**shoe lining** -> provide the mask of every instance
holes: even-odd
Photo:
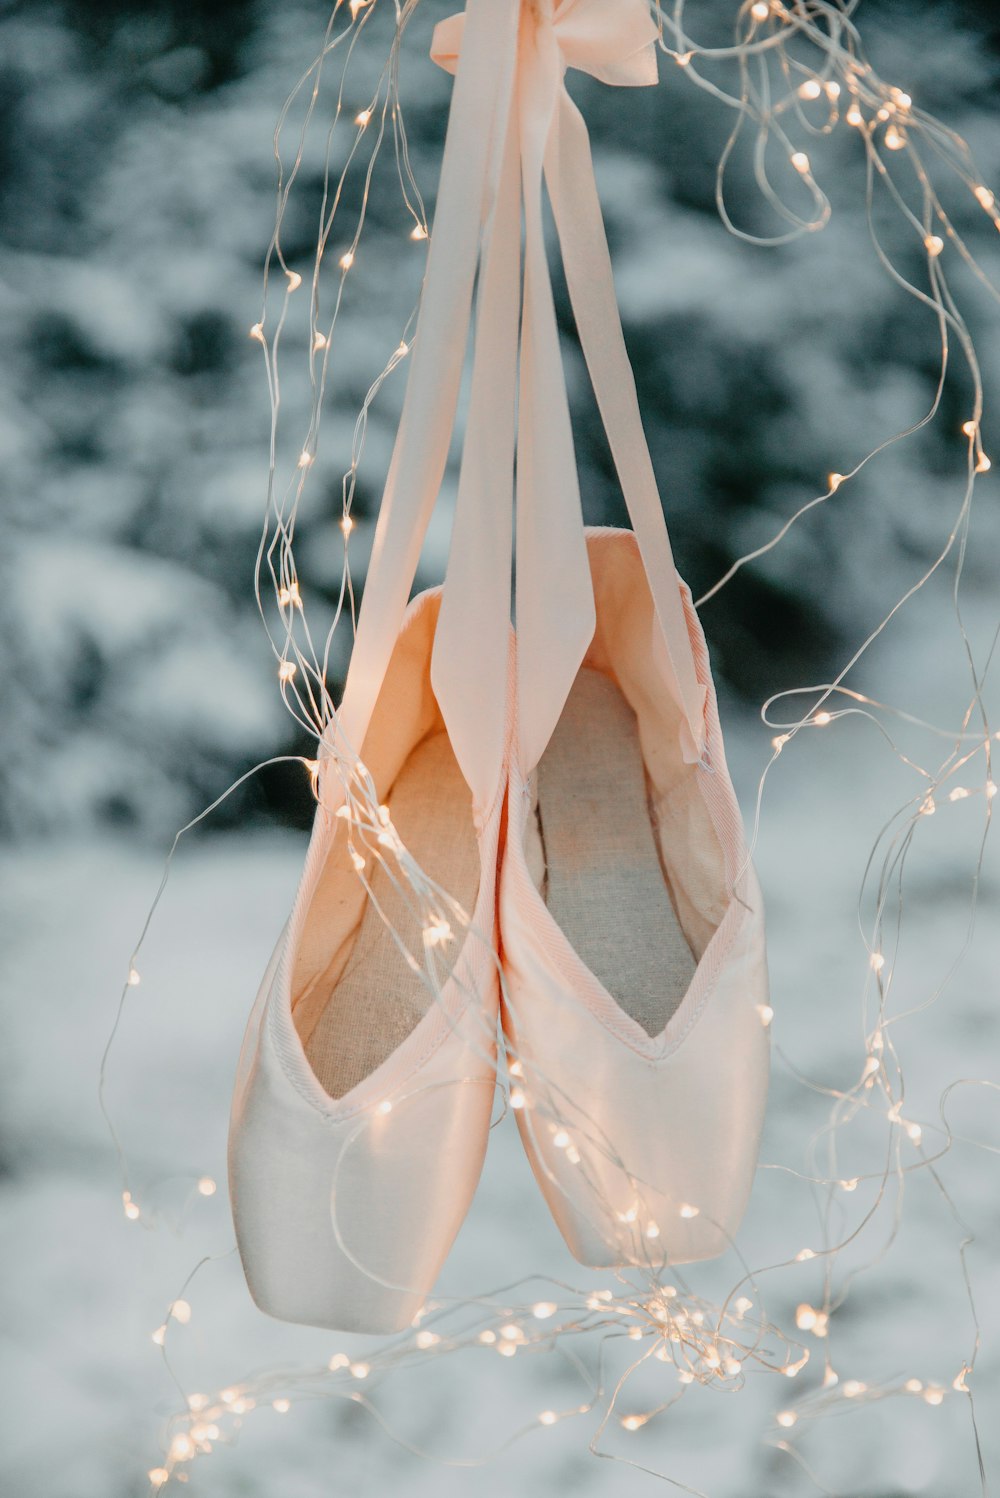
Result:
[[[372,896],[366,902],[346,963],[342,950],[297,1002],[313,1014],[325,983],[333,983],[328,997],[304,1042],[307,1058],[323,1088],[334,1098],[343,1097],[392,1054],[423,1018],[435,998],[425,973],[422,923],[418,918],[414,896],[390,852],[384,852],[387,868],[368,859]],[[422,741],[410,755],[396,779],[388,800],[392,822],[406,848],[427,875],[471,912],[475,906],[481,865],[472,818],[471,794],[459,768],[446,732],[438,732]],[[462,946],[459,938],[437,950],[437,972],[443,985]],[[414,955],[422,970],[415,974],[396,938]],[[346,856],[341,848],[332,856]]]
[[[532,838],[544,848],[545,896],[550,913],[585,964],[613,998],[651,1037],[661,1033],[695,976],[695,961],[679,922],[654,829],[636,717],[615,683],[600,671],[581,669],[537,771],[537,825]]]

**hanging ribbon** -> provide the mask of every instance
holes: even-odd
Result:
[[[502,157],[517,49],[518,12],[511,0],[469,0],[463,64],[457,73],[442,164],[437,203],[403,409],[379,513],[358,627],[341,705],[328,729],[341,753],[359,754],[396,640],[419,560],[420,550],[446,466],[466,348],[482,226],[492,210],[491,185]],[[480,807],[486,778],[477,764],[471,775],[465,762],[461,764]]]
[[[593,634],[595,620],[567,398],[542,224],[542,181],[548,186],[580,338],[666,644],[665,666],[684,713],[683,750],[690,761],[702,754],[705,689],[697,681],[676,574],[623,337],[586,129],[564,86],[565,71],[572,66],[612,85],[641,86],[656,82],[656,30],[643,0],[481,0],[469,0],[467,11],[436,26],[431,56],[456,77],[421,307],[403,411],[380,512],[355,645],[336,725],[347,747],[360,748],[396,637],[447,460],[467,342],[477,264],[482,253],[471,399],[448,570],[433,659],[433,682],[461,768],[481,809],[495,790],[502,751],[510,595],[511,523],[522,201],[524,217],[524,259],[517,431],[517,627],[520,752],[525,769],[533,768],[549,739]]]
[[[485,809],[497,788],[504,754],[510,624],[513,485],[521,272],[520,155],[516,118],[508,111],[493,211],[487,224],[477,302],[475,346],[469,407],[447,571],[432,655],[432,683],[458,761],[478,808]]]
[[[697,680],[674,564],[621,327],[586,127],[564,86],[565,72],[572,66],[613,85],[642,86],[657,82],[656,29],[644,0],[526,0],[521,9],[514,93],[520,143],[524,209],[525,255],[517,464],[517,627],[520,753],[527,769],[536,764],[553,730],[594,630],[594,605],[583,533],[575,458],[542,225],[542,176],[548,186],[579,335],[632,524],[648,576],[666,650],[665,667],[684,712],[682,747],[686,760],[697,760],[702,753],[705,689]],[[464,52],[466,17],[458,14],[437,25],[431,55],[443,67],[453,70]],[[491,359],[492,349],[477,336],[477,358]],[[470,560],[452,555],[448,580]],[[459,596],[475,596],[470,578],[461,579]],[[451,673],[439,662],[438,676],[443,682]]]
[[[653,466],[644,433],[632,368],[627,354],[614,287],[612,267],[593,170],[587,129],[578,109],[563,88],[556,127],[550,139],[545,170],[576,325],[631,522],[647,574],[667,656],[665,664],[677,698],[683,709],[682,749],[685,760],[693,763],[703,757],[706,689],[698,680],[674,561]]]

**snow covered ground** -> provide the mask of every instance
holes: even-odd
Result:
[[[0,1457],[0,1487],[23,1498],[109,1498],[143,1492],[177,1394],[150,1336],[198,1258],[219,1253],[188,1289],[192,1321],[171,1328],[169,1349],[184,1390],[215,1389],[268,1367],[322,1364],[350,1340],[270,1322],[251,1305],[234,1255],[223,1179],[227,1108],[240,1035],[258,978],[296,886],[301,839],[269,833],[202,840],[179,855],[110,1064],[109,1102],[130,1158],[135,1196],[161,1213],[156,1232],[123,1218],[115,1163],[95,1100],[96,1075],[128,952],[160,875],[158,858],[126,842],[41,843],[3,854],[2,1233],[7,1273],[0,1291],[5,1436]],[[963,1238],[976,1235],[967,1260],[985,1340],[973,1377],[988,1469],[1000,1472],[1000,1438],[993,1415],[1000,1397],[1000,1214],[996,1157],[966,1140],[1000,1149],[1000,1093],[960,1088],[948,1113],[958,1141],[938,1169],[957,1214],[953,1217],[927,1172],[907,1176],[900,1236],[881,1264],[860,1277],[832,1321],[829,1348],[842,1382],[921,1378],[948,1390],[936,1408],[917,1396],[843,1405],[801,1443],[805,1459],[840,1498],[957,1497],[979,1493],[968,1398],[950,1385],[973,1351],[974,1331],[957,1255]],[[783,752],[767,785],[757,858],[769,906],[777,1057],[762,1164],[803,1169],[806,1139],[827,1108],[798,1078],[833,1087],[853,1086],[865,1059],[861,996],[870,974],[856,922],[856,894],[869,846],[892,811],[920,789],[918,776],[898,763],[869,722],[851,717],[801,735]],[[248,1417],[239,1440],[192,1466],[187,1491],[224,1498],[317,1498],[322,1495],[634,1494],[659,1490],[650,1475],[588,1455],[591,1416],[536,1430],[486,1467],[447,1467],[403,1452],[356,1405],[303,1400],[282,1416],[266,1406]],[[737,1397],[693,1388],[674,1412],[634,1434],[611,1428],[605,1448],[720,1498],[779,1498],[818,1491],[799,1464],[764,1443],[775,1413],[819,1381],[822,1345],[813,1341],[814,1363],[795,1384],[760,1372]],[[934,1008],[901,1022],[894,1032],[906,1078],[906,1117],[921,1121],[928,1155],[941,1141],[938,1095],[956,1077],[1000,1077],[998,873],[995,847],[986,860],[974,943]],[[499,1360],[482,1352],[432,1361],[417,1377],[375,1394],[415,1443],[444,1455],[484,1452],[539,1409],[577,1402],[577,1387],[558,1360]],[[892,1011],[921,1005],[944,979],[963,942],[984,803],[980,794],[921,818],[909,868]],[[445,1273],[444,1290],[472,1294],[535,1271],[586,1284],[545,1214],[509,1119],[495,1131],[482,1187]],[[909,623],[875,651],[865,682],[873,694],[945,725],[957,723],[966,699],[961,655],[943,584],[919,598]],[[763,1168],[740,1246],[754,1266],[788,1259],[817,1235],[817,1212],[808,1188],[784,1170]],[[794,1306],[821,1296],[821,1270],[811,1262],[761,1276],[769,1316],[794,1335]],[[755,721],[727,717],[739,789],[749,813],[769,736]],[[888,1126],[882,1117],[845,1138],[840,1175],[875,1170]],[[892,1215],[888,1205],[847,1260],[853,1266],[877,1254]],[[693,1270],[691,1283],[710,1296],[735,1280],[733,1263]],[[986,590],[969,607],[980,648],[992,623]],[[859,1222],[872,1197],[865,1184],[845,1199],[845,1222]],[[937,741],[911,729],[900,740],[929,764]],[[191,1192],[202,1173],[221,1183],[211,1199]],[[985,779],[981,755],[958,780],[973,787]],[[921,1156],[904,1140],[905,1163]]]

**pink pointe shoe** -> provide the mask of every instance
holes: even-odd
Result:
[[[238,1071],[230,1128],[230,1184],[238,1244],[251,1293],[261,1309],[281,1319],[346,1330],[385,1334],[408,1326],[429,1292],[469,1207],[484,1161],[495,1083],[498,977],[494,948],[496,864],[505,779],[502,772],[491,804],[476,814],[431,688],[430,663],[441,592],[433,588],[414,600],[405,615],[360,756],[392,823],[366,832],[359,817],[345,816],[344,793],[331,764],[320,769],[320,799],[299,892],[250,1019]],[[469,934],[451,933],[443,912],[427,927],[391,847],[394,834],[430,878],[472,914]],[[425,969],[438,979],[437,995]]]
[[[629,531],[588,530],[588,548],[596,607],[596,628],[560,719],[536,768],[511,755],[507,830],[499,896],[502,955],[508,991],[503,1018],[516,1086],[512,1096],[525,1149],[551,1211],[572,1253],[585,1264],[602,1267],[693,1261],[717,1255],[728,1247],[743,1215],[754,1176],[769,1070],[768,995],[762,898],[746,850],[735,795],[728,775],[704,637],[687,588],[679,582],[697,679],[707,690],[702,762],[687,762],[681,751],[681,711],[666,682],[664,644],[639,550]]]

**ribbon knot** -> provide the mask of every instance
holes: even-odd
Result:
[[[573,68],[587,73],[606,84],[622,86],[643,86],[657,83],[656,42],[659,34],[645,0],[521,0],[521,44],[537,33],[552,32],[564,68]],[[431,50],[432,59],[449,72],[456,72],[466,15],[459,13],[439,22],[434,31]]]

